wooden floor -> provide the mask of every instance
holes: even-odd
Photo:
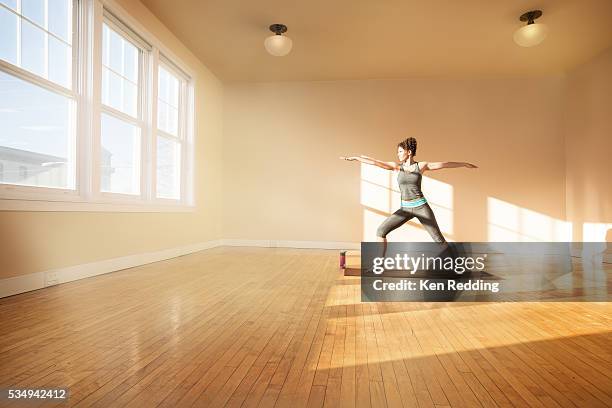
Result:
[[[360,303],[359,277],[345,277],[339,273],[337,251],[288,249],[220,247],[187,256],[6,298],[0,300],[0,387],[69,387],[71,407],[112,407],[309,406],[528,407],[612,407],[612,303]]]

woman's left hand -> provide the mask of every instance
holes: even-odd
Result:
[[[465,167],[470,168],[479,168],[475,165],[470,163],[465,163]]]

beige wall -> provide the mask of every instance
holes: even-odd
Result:
[[[605,238],[612,243],[612,161],[610,155],[612,151],[612,47],[605,52],[572,72],[567,79],[567,86],[564,128],[567,162],[566,173],[567,217],[574,226],[574,240],[595,240],[599,238]],[[583,234],[585,223],[590,224]]]
[[[373,210],[361,204],[362,182],[358,163],[339,161],[338,156],[364,154],[386,160],[395,160],[396,143],[408,136],[415,136],[419,143],[417,159],[429,161],[470,161],[481,167],[477,170],[451,169],[428,173],[432,178],[452,186],[452,234],[446,234],[453,240],[478,241],[490,238],[489,198],[501,199],[512,215],[521,218],[517,229],[529,228],[529,216],[563,221],[565,190],[564,147],[558,123],[561,111],[562,77],[508,79],[434,80],[430,79],[272,83],[234,83],[225,85],[224,132],[224,238],[287,240],[344,241],[375,240],[375,225],[395,206]],[[366,202],[384,202],[386,192],[380,190],[381,197],[367,197]],[[436,193],[432,186],[424,193],[433,197]]]
[[[138,1],[122,0],[118,3],[135,17],[191,68],[195,72],[196,90],[196,181],[195,197],[197,205],[196,211],[191,213],[83,213],[61,212],[22,212],[0,211],[0,279],[29,273],[116,257],[176,247],[221,238],[221,219],[222,197],[221,181],[222,106],[223,86],[206,67],[197,59]]]

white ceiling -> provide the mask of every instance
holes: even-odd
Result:
[[[459,77],[530,76],[560,74],[592,58],[612,45],[612,0],[318,0],[141,0],[221,81],[272,81],[370,79],[422,77]],[[514,44],[512,37],[514,31],[523,24],[517,19],[521,14],[532,9],[542,9],[544,14],[539,21],[549,26],[549,36],[541,45],[531,48],[522,48]],[[292,52],[287,57],[274,57],[266,53],[262,43],[270,33],[268,26],[273,23],[284,23],[294,44]]]

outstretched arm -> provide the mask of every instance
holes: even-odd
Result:
[[[351,161],[358,161],[365,164],[374,165],[381,168],[388,170],[395,170],[399,168],[398,164],[394,162],[386,162],[382,161],[369,157],[362,155],[358,157],[354,156],[346,157],[342,156],[340,159]]]
[[[477,166],[473,164],[465,162],[419,162],[422,171],[429,170],[437,170],[447,168],[467,167],[468,168],[477,168]]]

